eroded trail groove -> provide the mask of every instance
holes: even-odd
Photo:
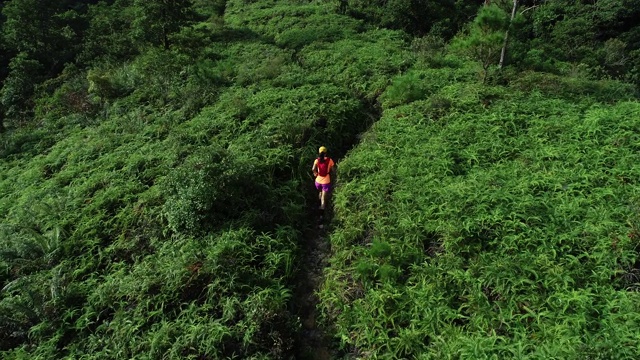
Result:
[[[295,289],[291,305],[293,312],[299,316],[302,326],[301,330],[295,340],[294,353],[297,359],[323,360],[341,358],[345,355],[339,350],[327,329],[323,328],[319,321],[319,299],[316,294],[323,282],[324,270],[329,264],[331,249],[329,238],[333,213],[333,205],[331,199],[326,213],[322,214],[317,209],[318,203],[317,192],[313,189],[306,200],[309,207],[307,214],[307,226],[303,235],[303,240],[300,244],[300,252],[298,270],[294,285]],[[349,132],[349,136],[343,138],[336,152],[329,151],[334,155],[333,159],[339,165],[340,158],[359,143],[362,134],[381,117],[381,110],[376,99],[372,100],[362,100],[362,106],[361,120]],[[336,179],[332,179],[332,184],[336,186]],[[322,227],[319,221],[323,214]]]
[[[327,266],[330,253],[330,245],[327,238],[326,225],[323,230],[313,226],[305,232],[304,243],[300,244],[302,250],[300,268],[296,282],[293,307],[300,318],[302,328],[296,340],[295,349],[296,359],[335,359],[335,350],[331,349],[329,334],[319,325],[317,305],[319,301],[316,292],[323,280],[323,269]]]

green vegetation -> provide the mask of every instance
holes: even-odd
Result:
[[[426,99],[387,109],[357,149],[341,163],[341,186],[334,199],[337,224],[330,241],[335,252],[322,293],[326,313],[342,343],[361,356],[389,358],[448,358],[456,354],[462,358],[634,358],[639,355],[636,348],[638,323],[637,262],[638,140],[640,105],[635,101],[622,101],[610,106],[586,97],[581,101],[537,93],[523,92],[516,87],[482,87],[454,84],[438,88]],[[443,103],[448,98],[446,115],[431,117],[433,105]],[[442,69],[430,74],[435,78],[445,78],[452,69]],[[584,89],[564,88],[570,94]],[[491,105],[482,106],[490,94]]]
[[[639,259],[640,137],[638,0],[569,3],[563,0],[514,3],[501,2],[391,1],[145,1],[131,0],[42,2],[30,0],[0,1],[0,296],[0,357],[10,359],[229,359],[315,358],[304,335],[309,326],[300,313],[301,273],[308,270],[308,240],[331,242],[331,254],[318,292],[321,329],[332,339],[332,358],[437,359],[529,358],[534,359],[634,359],[640,357]],[[318,145],[326,145],[339,164],[331,222],[325,239],[318,238],[311,209],[318,207],[309,170]]]

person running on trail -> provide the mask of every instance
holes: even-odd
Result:
[[[334,161],[329,157],[327,155],[327,148],[323,146],[319,147],[319,157],[313,162],[312,171],[315,177],[315,184],[316,188],[319,192],[320,205],[320,209],[324,211],[331,188],[331,181],[330,174],[335,165]]]

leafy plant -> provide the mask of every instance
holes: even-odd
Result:
[[[481,8],[473,22],[470,25],[467,36],[459,37],[453,41],[451,46],[454,51],[459,51],[475,60],[480,62],[483,72],[483,82],[486,78],[490,65],[496,64],[501,49],[503,45],[504,35],[509,23],[508,15],[499,7],[495,5],[489,5]]]

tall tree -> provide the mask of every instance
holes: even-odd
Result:
[[[0,90],[2,87],[5,79],[8,73],[8,65],[10,57],[10,53],[5,43],[4,38],[0,35]],[[4,110],[0,101],[0,133],[3,133],[5,131],[4,118]],[[2,13],[2,9],[4,6],[4,1],[0,0],[0,30],[4,25],[6,18]]]
[[[24,117],[32,99],[33,91],[37,83],[45,78],[54,76],[62,70],[64,63],[70,60],[77,49],[78,29],[78,15],[72,7],[72,1],[12,0],[3,4],[2,14],[5,18],[2,28],[2,40],[4,49],[10,58],[7,68],[7,72],[0,91],[0,99],[5,117]]]
[[[452,49],[457,50],[480,62],[483,70],[483,81],[485,80],[490,65],[497,63],[504,39],[505,32],[509,23],[508,14],[496,5],[488,5],[482,7],[469,27],[468,33],[456,39],[452,42]]]
[[[57,7],[55,2],[47,2],[35,0],[15,0],[7,3],[2,10],[3,14],[6,18],[3,28],[3,37],[8,47],[17,52],[26,52],[29,56],[46,54],[51,48],[51,32],[53,15]]]
[[[1,91],[4,115],[8,118],[21,114],[20,118],[24,116],[27,104],[32,100],[33,90],[39,82],[56,76],[64,69],[65,64],[75,61],[82,44],[82,39],[86,26],[86,13],[87,5],[97,0],[61,0],[55,1],[33,0],[11,0],[3,3],[2,10],[4,21],[1,32],[3,53],[8,54],[5,59],[0,58],[8,63]]]
[[[518,29],[512,27],[509,36],[510,58],[525,67],[546,71],[562,72],[566,69],[575,69],[577,64],[592,76],[603,76],[621,78],[638,82],[633,76],[634,69],[640,69],[640,57],[637,51],[640,46],[640,26],[637,20],[640,16],[640,0],[609,0],[587,1],[555,0],[518,0],[518,4],[523,10],[519,11]]]
[[[194,17],[191,0],[133,0],[133,5],[136,15],[133,25],[132,23],[135,37],[145,42],[155,45],[160,45],[167,49],[170,47],[170,35],[176,32],[183,26],[189,23]]]
[[[105,59],[108,61],[122,61],[136,54],[137,50],[133,39],[131,35],[131,23],[136,19],[132,6],[132,0],[116,0],[108,3],[103,2],[90,6],[88,10],[88,17],[89,23],[86,35],[83,40],[82,51],[79,57],[80,62],[90,62],[96,59]]]
[[[9,65],[10,72],[8,77],[4,80],[2,88],[0,91],[0,104],[3,109],[4,113],[7,117],[19,119],[29,115],[32,109],[32,97],[36,85],[42,78],[41,72],[42,68],[41,63],[36,60],[30,58],[26,52],[20,52],[17,56],[13,57]]]
[[[509,27],[505,32],[503,46],[501,52],[499,63],[499,68],[502,68],[504,64],[506,54],[506,50],[508,42],[509,36]],[[518,0],[513,0],[513,5],[509,24],[513,23],[513,21],[515,17],[518,5]]]
[[[401,29],[415,35],[424,35],[430,32],[449,38],[453,36],[476,12],[478,7],[482,5],[483,0],[466,1],[440,0],[342,0],[339,7],[340,11],[385,27]]]
[[[80,35],[83,25],[83,20],[77,10],[76,3],[70,0],[54,1],[28,0],[12,0],[5,4],[2,10],[3,15],[7,17],[3,27],[2,35],[8,48],[16,53],[22,52],[46,65],[52,65],[58,63],[63,59],[73,55],[77,51]]]

